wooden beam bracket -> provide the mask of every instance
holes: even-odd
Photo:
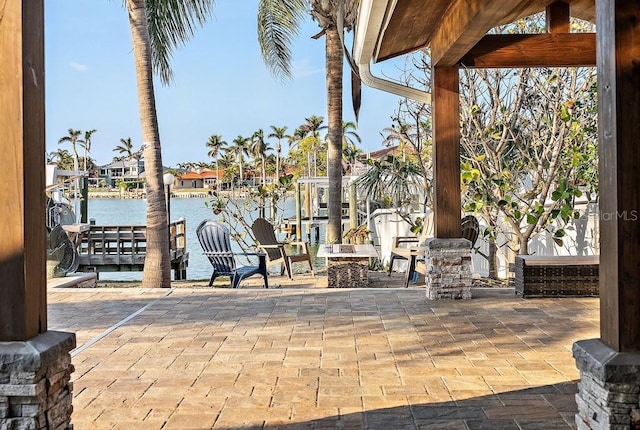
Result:
[[[570,8],[569,4],[562,0],[559,0],[546,7],[546,26],[547,32],[551,34],[570,33]]]

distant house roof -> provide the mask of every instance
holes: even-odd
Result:
[[[218,178],[218,172],[213,170],[208,170],[201,172],[202,177],[206,179],[207,178]],[[221,178],[224,174],[225,169],[220,169],[219,171],[219,175]]]
[[[358,157],[361,160],[365,160],[369,158],[374,159],[382,159],[382,158],[390,155],[395,156],[402,155],[402,151],[399,145],[390,147],[381,149],[382,150],[373,151],[367,154],[363,154]],[[411,154],[415,153],[414,147],[410,145],[404,145],[404,154]]]
[[[204,170],[200,172],[194,171],[187,171],[180,174],[180,180],[191,180],[206,179],[217,178],[219,174],[215,171],[211,170]],[[224,176],[224,169],[220,169],[220,177]]]
[[[185,172],[179,175],[181,180],[185,180],[202,179],[202,177],[200,173],[194,172],[188,171],[190,172]]]
[[[144,164],[142,160],[130,159],[129,160],[115,161],[103,166],[100,166],[101,169],[106,169],[119,168],[135,166],[143,165]]]
[[[361,158],[368,158],[379,159],[384,157],[388,155],[393,155],[397,152],[398,146],[394,146],[392,147],[384,148],[380,150],[374,151],[371,152],[365,155],[361,156]]]

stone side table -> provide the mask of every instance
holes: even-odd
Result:
[[[327,269],[327,284],[329,288],[364,288],[369,286],[368,275],[369,258],[377,258],[378,254],[373,245],[369,244],[363,245],[320,245],[317,256],[327,258],[328,262]]]

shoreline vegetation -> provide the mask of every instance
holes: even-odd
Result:
[[[209,189],[183,189],[179,190],[171,190],[171,198],[213,198],[215,193],[220,196],[238,198],[244,198],[248,195],[249,191],[245,189],[239,189],[232,191],[220,191],[218,194],[215,190]],[[130,190],[118,189],[106,190],[102,189],[100,190],[90,190],[88,194],[88,198],[111,199],[126,199],[139,198],[141,199],[146,197],[146,193],[144,189],[134,189]]]

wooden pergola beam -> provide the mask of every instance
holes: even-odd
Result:
[[[596,66],[596,33],[557,33],[555,34],[521,34],[499,35],[486,35],[460,60],[460,64],[467,67],[482,68],[542,67],[569,67]]]
[[[43,0],[13,0],[4,3],[0,17],[0,115],[2,119],[2,137],[0,141],[0,151],[3,160],[0,172],[0,206],[2,213],[0,220],[0,341],[27,340],[47,330],[45,257],[46,251],[44,155],[45,151],[44,66],[44,9]]]

